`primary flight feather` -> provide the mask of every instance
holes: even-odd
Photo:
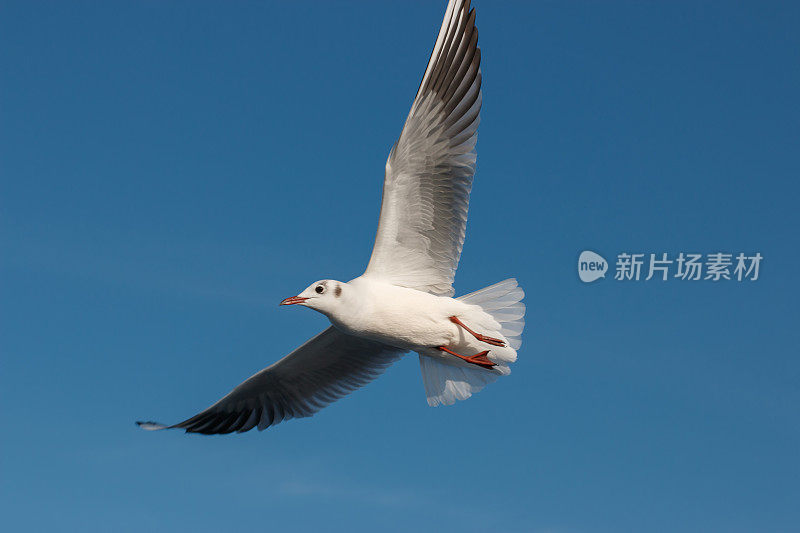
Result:
[[[332,325],[282,359],[249,378],[209,408],[179,424],[167,425],[151,422],[136,422],[147,430],[178,428],[191,432],[213,434],[262,430],[289,418],[310,416],[330,403],[373,380],[404,353],[417,351],[428,404],[433,406],[465,399],[510,370],[508,365],[516,360],[524,324],[524,293],[513,278],[455,299],[453,282],[462,249],[476,158],[475,149],[482,97],[478,33],[468,0],[450,0],[436,42],[404,127],[387,160],[378,230],[370,261],[363,275],[350,281],[323,280],[314,283],[298,295],[282,300],[281,305],[303,305],[327,315]]]

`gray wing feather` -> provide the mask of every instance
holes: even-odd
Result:
[[[373,252],[365,275],[383,279],[394,284],[447,296],[453,296],[452,285],[463,245],[469,202],[475,167],[475,148],[481,103],[480,53],[474,10],[470,10],[469,1],[451,0],[430,59],[405,125],[387,160],[379,225]]]
[[[329,327],[282,359],[249,378],[212,406],[198,414],[178,424],[168,426],[154,422],[137,422],[144,429],[153,430],[178,428],[191,432],[207,434],[219,434],[248,431],[257,426],[260,431],[283,420],[311,416],[322,408],[375,379],[403,354],[402,350],[376,342],[348,335]]]

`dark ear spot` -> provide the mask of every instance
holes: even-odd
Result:
[[[342,293],[342,289],[340,284],[337,284],[334,292],[335,296],[336,297],[340,297],[341,293]]]

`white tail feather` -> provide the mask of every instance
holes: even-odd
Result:
[[[507,340],[511,348],[518,351],[521,346],[521,335],[525,325],[524,318],[526,307],[521,300],[525,297],[523,289],[519,287],[516,279],[511,278],[458,298],[460,300],[466,303],[478,305],[495,319],[501,326],[501,333]]]
[[[432,406],[445,405],[451,405],[458,400],[465,400],[502,375],[500,371],[487,370],[473,365],[465,366],[458,364],[450,364],[439,358],[419,354],[420,366],[428,404]],[[497,367],[509,370],[507,366]]]
[[[516,279],[508,279],[496,284],[458,298],[465,303],[478,306],[500,325],[500,332],[510,346],[502,350],[509,352],[504,359],[492,359],[498,364],[490,370],[450,357],[442,357],[438,352],[432,352],[428,355],[420,353],[420,366],[428,404],[432,406],[453,404],[457,400],[465,400],[482,389],[500,376],[509,374],[510,370],[506,363],[516,360],[516,351],[521,345],[521,334],[524,328],[525,305],[521,301],[525,293],[518,285]]]

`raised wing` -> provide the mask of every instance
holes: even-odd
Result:
[[[469,1],[450,0],[434,49],[404,127],[387,160],[379,225],[372,256],[364,275],[383,279],[391,283],[440,295],[453,296],[452,285],[463,245],[470,193],[475,167],[475,148],[481,100],[480,50],[477,46],[478,32],[474,25],[475,13],[469,7]]]
[[[376,342],[348,335],[329,327],[284,358],[249,378],[212,406],[191,418],[171,426],[150,422],[136,422],[142,429],[153,430],[179,428],[191,433],[216,434],[247,431],[257,426],[260,431],[283,420],[311,416],[324,407],[374,379],[403,354],[401,350]]]

